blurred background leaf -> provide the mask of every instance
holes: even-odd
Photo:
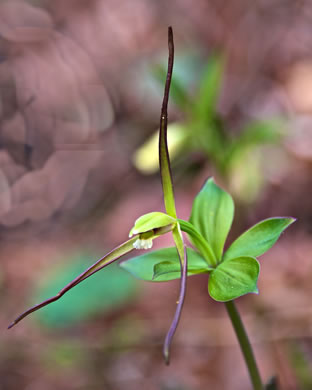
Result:
[[[118,310],[134,299],[136,288],[136,283],[135,279],[117,265],[113,263],[107,267],[73,288],[73,290],[68,292],[58,301],[34,314],[40,323],[51,328],[55,328],[68,327],[97,315],[101,314],[111,313]],[[45,282],[35,289],[33,292],[34,301],[39,302],[44,300],[54,295],[62,288],[94,262],[95,256],[81,254],[79,255],[74,255],[65,261],[63,266],[59,266],[44,276]]]
[[[311,365],[309,359],[307,355],[309,352],[303,348],[300,343],[290,343],[289,348],[290,359],[297,379],[301,390],[308,390],[312,388],[312,376]]]
[[[194,112],[193,114],[196,119],[205,124],[214,116],[217,110],[217,106],[221,91],[223,81],[225,61],[221,55],[211,54],[207,63],[202,73],[199,83],[199,87],[197,95],[194,97],[193,108]]]
[[[183,58],[178,57],[173,75],[171,93],[172,100],[180,110],[183,116],[182,121],[168,124],[168,139],[170,155],[173,162],[180,160],[180,165],[188,165],[187,161],[196,151],[201,151],[214,168],[217,173],[233,193],[234,197],[242,203],[249,204],[257,199],[264,187],[265,181],[262,170],[262,159],[258,149],[264,145],[271,145],[281,143],[286,121],[281,119],[252,119],[241,125],[239,131],[233,132],[223,115],[219,111],[219,100],[223,88],[226,65],[225,55],[211,53],[205,65],[199,62],[195,55],[192,61],[191,53]],[[139,171],[145,174],[154,174],[158,169],[157,131],[136,149],[132,159],[135,166]],[[166,75],[166,68],[162,64],[151,69],[151,74],[162,88]],[[192,81],[185,71],[188,64],[189,71],[193,71],[196,76]],[[151,86],[153,81],[146,76]]]

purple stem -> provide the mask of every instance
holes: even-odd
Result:
[[[165,340],[163,348],[163,354],[166,364],[169,365],[170,361],[170,348],[172,340],[177,328],[180,319],[186,291],[187,268],[187,253],[184,248],[184,258],[183,265],[180,261],[181,269],[181,274],[182,272],[179,298],[174,318],[167,334]]]

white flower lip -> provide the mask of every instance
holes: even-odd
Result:
[[[153,239],[138,239],[133,243],[133,247],[136,249],[144,249],[146,250],[152,248],[153,243],[152,240]]]

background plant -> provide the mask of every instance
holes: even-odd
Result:
[[[263,145],[277,145],[281,141],[286,121],[281,118],[267,119],[249,119],[233,131],[230,124],[219,111],[218,105],[223,88],[226,64],[226,59],[222,54],[212,53],[206,65],[193,70],[200,75],[197,79],[195,89],[185,76],[185,70],[172,76],[171,94],[172,100],[177,108],[182,112],[183,117],[181,121],[171,123],[168,127],[168,138],[169,150],[173,160],[185,161],[192,152],[201,151],[213,168],[215,172],[231,190],[237,200],[247,203],[252,203],[258,196],[264,184],[262,166],[265,162],[259,153]],[[147,174],[155,172],[158,168],[157,157],[157,142],[158,134],[156,131],[136,152],[133,159],[136,166],[139,170]],[[166,70],[164,66],[160,65],[152,69],[152,73],[159,83],[163,83],[166,76]],[[189,61],[181,61],[181,67],[190,66]]]

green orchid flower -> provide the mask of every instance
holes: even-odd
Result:
[[[177,219],[180,229],[187,233],[194,248],[187,248],[188,260],[187,275],[192,275],[205,273],[209,275],[208,286],[209,295],[216,301],[228,302],[248,293],[258,293],[257,282],[260,270],[260,266],[257,259],[272,247],[278,239],[283,231],[296,220],[291,217],[277,217],[264,220],[253,226],[241,235],[224,251],[224,246],[234,218],[234,203],[231,196],[217,185],[213,178],[209,178],[206,182],[194,201],[189,221]],[[120,265],[138,278],[148,281],[167,281],[176,279],[181,276],[179,261],[175,247],[152,251],[140,256],[131,258]]]
[[[8,327],[11,328],[28,315],[33,312],[61,298],[65,293],[84,280],[113,262],[117,260],[122,256],[136,249],[151,249],[154,239],[165,233],[172,232],[181,267],[181,287],[175,316],[166,338],[163,351],[166,363],[169,363],[169,352],[171,341],[177,327],[180,316],[185,295],[186,283],[187,261],[187,255],[184,244],[179,221],[177,220],[170,167],[170,163],[167,142],[167,130],[168,114],[167,112],[171,79],[172,75],[174,55],[174,48],[172,27],[168,28],[168,44],[169,50],[168,69],[163,101],[161,111],[159,141],[159,160],[165,207],[167,214],[160,212],[152,212],[142,216],[136,221],[129,234],[130,239],[108,253],[67,285],[54,296],[32,307],[23,313],[12,322]]]

